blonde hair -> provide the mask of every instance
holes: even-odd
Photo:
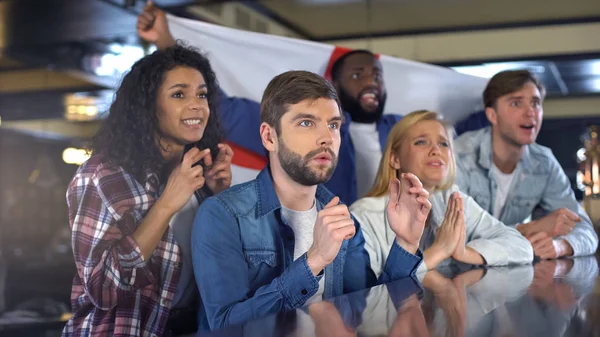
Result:
[[[398,176],[397,170],[392,167],[391,162],[392,154],[398,154],[402,143],[411,127],[422,121],[438,121],[446,130],[448,140],[451,152],[449,171],[448,177],[440,185],[435,187],[436,190],[445,190],[451,187],[454,183],[456,172],[456,164],[453,149],[453,144],[452,139],[454,135],[454,128],[443,120],[441,115],[435,112],[424,110],[419,110],[410,113],[397,122],[389,133],[384,152],[380,162],[376,179],[374,184],[370,191],[366,194],[366,197],[380,197],[388,194],[390,182]]]

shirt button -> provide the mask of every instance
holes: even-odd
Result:
[[[301,292],[302,295],[305,295],[309,292],[305,289],[302,289]]]
[[[161,303],[163,306],[167,306],[168,302],[167,299],[163,299],[162,298]]]

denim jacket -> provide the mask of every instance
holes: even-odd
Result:
[[[318,291],[320,277],[315,277],[308,266],[305,253],[293,262],[294,244],[294,233],[281,217],[281,204],[276,194],[268,165],[255,180],[235,186],[213,197],[206,199],[200,207],[195,218],[192,233],[192,255],[195,276],[202,300],[199,310],[200,330],[214,330],[241,323],[263,316],[300,307]],[[350,240],[344,241],[336,258],[324,271],[325,282],[323,298],[330,298],[383,283],[414,275],[423,258],[419,250],[416,255],[411,254],[396,244],[392,246],[382,275],[377,279],[370,266],[369,258],[359,223],[355,219],[356,233]],[[320,184],[316,193],[316,209],[320,210],[335,196]]]
[[[575,198],[569,179],[552,153],[550,149],[535,143],[527,146],[523,155],[517,166],[510,190],[500,216],[499,220],[505,224],[515,226],[521,223],[531,215],[535,207],[539,205],[545,211],[549,213],[560,208],[566,208],[578,214],[582,220],[576,226],[573,231],[560,239],[565,239],[573,248],[574,256],[590,255],[594,253],[598,244],[598,239],[589,217]],[[480,206],[491,214],[493,210],[497,186],[492,168],[492,144],[491,127],[476,131],[468,132],[455,139],[455,151],[457,166],[457,177],[456,182],[462,191],[475,199]]]

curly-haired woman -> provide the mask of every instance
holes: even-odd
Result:
[[[208,60],[195,50],[180,45],[149,55],[138,61],[123,79],[107,117],[92,143],[92,156],[78,170],[68,187],[67,193],[73,250],[77,272],[74,278],[71,298],[74,314],[64,328],[63,336],[160,336],[183,327],[178,322],[187,322],[191,329],[197,328],[195,322],[181,318],[187,312],[194,312],[197,293],[192,268],[190,248],[191,227],[199,204],[205,197],[228,188],[231,183],[230,161],[233,155],[231,148],[220,142],[222,137],[215,111],[217,87],[216,78]]]

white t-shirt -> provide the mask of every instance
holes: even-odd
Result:
[[[357,197],[361,198],[371,189],[375,180],[382,155],[382,151],[379,139],[379,135],[376,123],[372,123],[368,124],[364,123],[351,122],[349,127],[350,131],[350,135],[355,151],[355,160],[357,179]]]
[[[510,174],[506,174],[502,172],[492,163],[492,168],[496,182],[497,188],[494,206],[493,211],[493,216],[498,220],[501,214],[501,213],[506,201],[512,182],[514,176],[517,169],[513,170]]]
[[[288,226],[293,230],[295,238],[294,255],[294,260],[295,260],[308,251],[312,245],[313,239],[314,226],[317,219],[317,213],[316,202],[311,209],[306,211],[296,211],[282,206],[282,216],[285,220]],[[324,281],[325,277],[323,274],[319,282],[319,290],[306,303],[322,299],[322,295],[324,291]]]
[[[193,298],[196,286],[193,271],[191,248],[191,234],[195,216],[199,206],[198,200],[194,194],[183,208],[171,218],[169,225],[172,231],[176,241],[180,249],[182,266],[179,282],[173,300],[173,308],[182,308],[188,306]]]

